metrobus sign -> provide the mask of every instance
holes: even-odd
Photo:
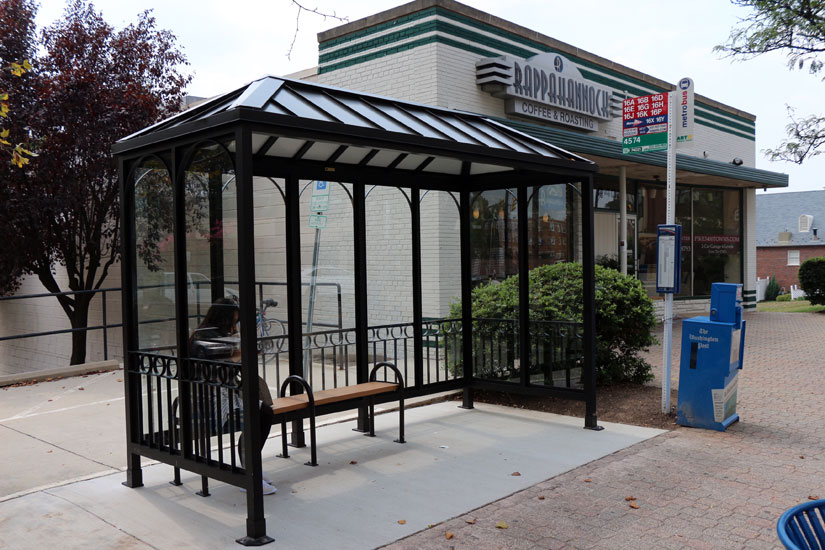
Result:
[[[625,99],[623,103],[623,121],[622,150],[623,154],[634,154],[664,150],[667,150],[668,109],[668,93],[661,93]]]

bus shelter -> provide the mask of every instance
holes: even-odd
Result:
[[[596,164],[485,117],[276,77],[266,77],[121,139],[114,147],[120,169],[126,419],[129,487],[142,486],[141,456],[156,460],[179,468],[201,475],[206,497],[210,478],[246,489],[247,533],[239,543],[256,546],[267,542],[261,481],[259,385],[279,388],[288,375],[301,375],[314,390],[366,383],[371,364],[391,361],[403,375],[405,398],[462,389],[464,407],[473,408],[473,390],[485,389],[561,397],[586,402],[585,428],[596,429],[593,216],[591,196]],[[536,289],[527,274],[536,267],[566,259],[582,264],[581,315],[569,319],[545,318],[532,304]],[[240,332],[210,343],[210,349],[239,348],[240,359],[193,349],[210,307],[237,303]],[[492,314],[481,306],[480,292],[495,284],[512,284],[511,305]],[[291,445],[304,446],[303,421],[292,421]],[[225,408],[219,423],[205,419],[205,408]],[[503,283],[496,274],[515,272],[522,276]],[[357,429],[366,430],[365,409],[360,409]]]

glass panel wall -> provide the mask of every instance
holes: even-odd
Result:
[[[368,286],[368,352],[370,368],[376,363],[384,361],[394,364],[400,371],[407,385],[413,384],[414,366],[412,252],[410,189],[370,185],[366,187],[366,239]],[[378,373],[378,380],[394,381],[394,373],[384,370]]]
[[[457,198],[447,192],[437,191],[422,191],[420,199],[421,211],[422,312],[423,322],[423,378],[422,383],[426,384],[463,376],[463,367],[461,328],[461,267],[459,259],[461,252],[459,212]]]
[[[176,347],[174,241],[173,237],[174,217],[172,182],[168,171],[160,159],[150,159],[143,162],[133,173],[134,189],[136,254],[135,260],[136,270],[138,335],[138,349],[142,351],[160,351],[166,354],[176,355]]]
[[[530,277],[529,287],[530,301],[530,383],[534,384],[578,389],[582,387],[582,371],[583,355],[581,313],[582,303],[581,265],[574,262],[574,239],[577,216],[574,187],[565,183],[528,188],[528,242]],[[579,277],[568,278],[571,273],[578,273]]]
[[[488,282],[501,282],[518,271],[517,203],[515,189],[488,191],[475,194],[471,206],[472,278],[474,286]]]
[[[473,195],[470,207],[471,215],[471,248],[473,288],[472,318],[474,323],[473,332],[474,376],[483,379],[519,382],[518,317],[518,278],[512,276],[518,274],[518,202],[515,188],[480,192]]]
[[[258,337],[259,366],[260,374],[273,392],[279,390],[282,380],[289,375],[288,362],[288,342],[286,266],[285,211],[284,196],[286,189],[284,180],[279,178],[258,178],[254,179],[255,289],[257,310],[256,321],[256,330]]]
[[[304,353],[303,375],[314,389],[327,389],[356,383],[355,340],[355,283],[352,184],[317,180],[300,180],[301,258],[301,286]]]
[[[238,228],[236,180],[231,155],[222,145],[216,143],[200,147],[195,153],[184,174],[186,221],[186,247],[187,293],[189,312],[188,322],[191,335],[200,329],[207,329],[199,336],[212,335],[215,329],[226,337],[234,334],[235,328],[222,321],[223,315],[207,319],[210,309],[214,307],[213,312],[234,310],[238,299]]]

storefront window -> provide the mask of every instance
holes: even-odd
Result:
[[[681,296],[706,296],[710,294],[710,285],[714,282],[741,282],[741,257],[740,190],[677,187],[675,221],[682,226],[682,245]],[[666,189],[663,185],[641,184],[639,190],[640,197],[638,217],[639,231],[638,275],[649,295],[656,296],[656,242],[657,226],[666,222]]]
[[[694,274],[693,295],[709,295],[712,282],[722,282],[741,283],[741,253],[740,192],[736,190],[708,189],[695,189],[693,193],[693,212],[694,216],[693,233]]]
[[[597,209],[606,210],[619,211],[619,204],[620,194],[618,181],[598,179],[596,180],[593,192],[594,207]],[[628,214],[636,214],[636,185],[628,182],[626,186],[626,199],[627,203],[626,210]]]

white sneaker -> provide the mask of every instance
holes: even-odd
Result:
[[[269,495],[277,493],[277,488],[265,480],[262,480],[262,489],[263,495]],[[240,488],[241,492],[246,492],[246,488]]]

